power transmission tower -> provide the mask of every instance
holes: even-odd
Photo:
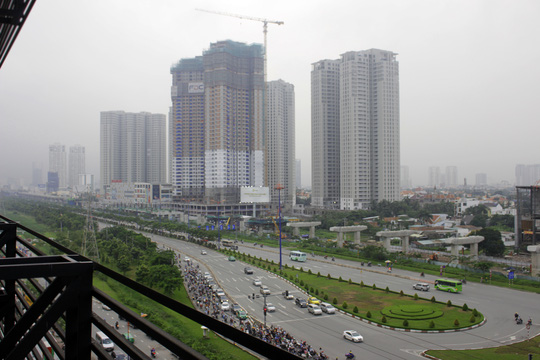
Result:
[[[87,201],[87,210],[86,221],[84,231],[83,241],[82,248],[82,255],[92,259],[99,262],[99,253],[95,231],[93,218],[91,210],[91,195],[89,191],[86,193]]]

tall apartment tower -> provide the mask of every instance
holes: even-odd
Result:
[[[85,158],[85,147],[80,145],[69,146],[68,167],[68,184],[71,188],[75,188],[75,186],[79,185],[79,175],[86,173]]]
[[[431,187],[437,187],[439,186],[441,181],[440,177],[441,177],[440,171],[440,167],[436,166],[430,166],[428,169],[428,186]]]
[[[296,203],[296,183],[295,171],[296,167],[295,154],[295,105],[294,86],[282,80],[275,80],[267,83],[268,95],[266,127],[267,161],[267,183],[270,190],[271,204],[274,209],[278,209],[279,199],[280,197],[282,206],[291,209]],[[284,188],[280,191],[275,188],[279,185]]]
[[[519,164],[515,167],[516,182],[516,186],[526,186],[535,185],[540,182],[540,164],[527,165]]]
[[[487,174],[483,173],[477,173],[475,176],[475,185],[478,186],[486,186],[487,184]]]
[[[105,187],[113,182],[146,182],[154,184],[166,183],[166,116],[162,114],[153,114],[145,112],[135,113],[129,113],[122,111],[106,111],[101,113],[100,136],[100,158],[101,186]]]
[[[399,110],[399,72],[395,52],[372,49],[367,51],[347,52],[341,56],[340,75],[340,167],[341,177],[340,181],[341,195],[340,208],[347,210],[368,209],[373,201],[377,202],[383,200],[398,201],[400,193],[400,133]]]
[[[301,168],[301,159],[296,159],[296,170],[295,174],[296,178],[296,187],[297,189],[301,189],[302,188],[301,173],[302,175]]]
[[[410,174],[409,176],[410,171],[409,166],[406,166],[402,165],[401,168],[401,172],[400,177],[401,185],[400,185],[402,189],[408,189],[412,187],[411,185]]]
[[[58,173],[58,188],[62,189],[67,186],[67,155],[65,149],[65,145],[57,143],[49,146],[49,173]]]
[[[312,65],[311,78],[311,123],[312,163],[312,206],[331,208],[338,208],[340,201],[340,84],[340,60],[322,60]]]
[[[340,60],[325,60],[315,63],[312,70],[312,151],[313,191],[312,205],[317,206],[331,207],[338,202],[340,209],[347,210],[368,209],[373,201],[377,202],[382,200],[395,201],[399,200],[400,188],[400,133],[399,110],[399,71],[395,53],[376,49],[361,51],[353,51],[342,54]]]
[[[263,57],[262,46],[257,44],[249,45],[228,40],[211,44],[201,57],[181,60],[171,68],[172,80],[170,122],[171,181],[178,196],[191,200],[234,201],[238,202],[240,186],[262,186],[266,184],[265,163],[265,124],[263,120],[264,105],[263,101],[264,91]]]
[[[446,183],[446,187],[451,188],[456,188],[458,185],[458,171],[456,166],[447,166],[445,171]]]

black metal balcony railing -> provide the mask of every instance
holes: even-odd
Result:
[[[49,347],[59,359],[69,359],[90,360],[92,354],[99,359],[112,359],[111,355],[92,338],[92,325],[104,333],[119,347],[133,359],[151,359],[137,348],[92,311],[92,302],[94,298],[106,305],[157,342],[182,359],[206,359],[204,356],[91,285],[95,270],[168,308],[251,350],[268,358],[299,359],[297,356],[208,316],[72,251],[49,238],[0,215],[0,264],[0,281],[2,288],[0,292],[0,359],[55,359]],[[45,242],[66,255],[47,256],[28,241],[17,236],[17,230],[22,230]],[[26,248],[30,254],[26,254],[17,248]],[[28,281],[37,292],[30,288]]]

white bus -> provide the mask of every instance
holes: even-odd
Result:
[[[231,240],[226,239],[222,239],[221,242],[222,246],[228,247],[232,247],[234,246],[234,242]]]
[[[297,251],[291,251],[289,257],[290,259],[294,261],[305,262],[307,259],[307,254],[303,252]]]

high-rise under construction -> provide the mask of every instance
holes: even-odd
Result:
[[[171,68],[172,79],[170,121],[170,165],[171,181],[178,197],[192,201],[239,202],[240,186],[265,186],[264,106],[263,47],[258,44],[249,45],[228,40],[214,43],[201,56],[181,60]]]

